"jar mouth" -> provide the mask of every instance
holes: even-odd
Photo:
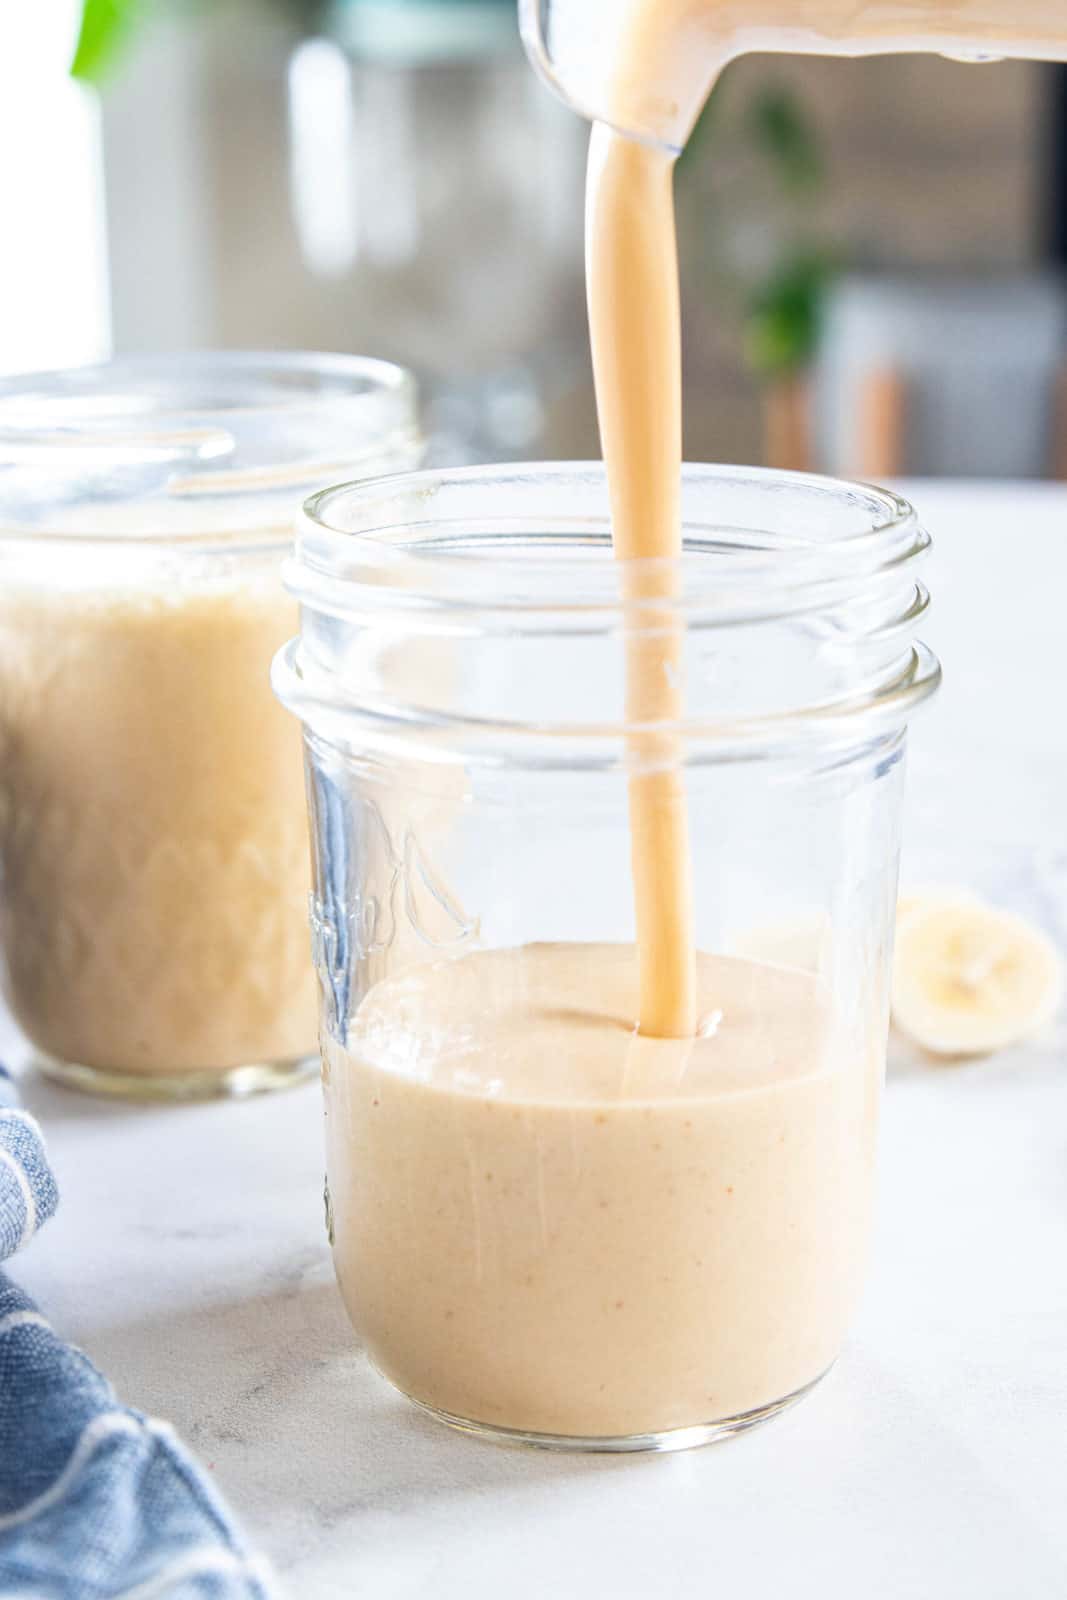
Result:
[[[557,766],[633,769],[635,734],[671,741],[671,764],[698,764],[849,745],[898,732],[939,680],[939,663],[914,637],[930,598],[914,571],[931,544],[909,504],[890,491],[812,476],[721,466],[686,466],[682,482],[683,555],[669,562],[617,562],[612,555],[607,485],[602,464],[550,463],[416,473],[320,491],[305,504],[284,582],[302,606],[301,635],[274,662],[275,691],[316,735],[384,756],[543,768]],[[684,688],[682,715],[668,723],[635,723],[624,699],[627,651],[639,639],[649,670],[677,672]]]
[[[374,358],[301,352],[208,352],[128,358],[83,368],[18,376],[0,382],[0,541],[69,541],[120,546],[186,541],[209,545],[252,537],[257,544],[289,540],[294,497],[340,474],[384,473],[416,464],[418,447],[416,382],[404,368]],[[213,519],[207,503],[217,503],[219,531],[205,534]],[[242,499],[251,502],[247,514],[237,508]]]
[[[610,624],[614,616],[634,626],[635,604],[620,584],[623,565],[612,560],[607,480],[601,463],[564,462],[507,464],[399,474],[326,488],[306,500],[298,521],[294,558],[286,566],[286,584],[303,605],[340,619],[361,620],[368,611],[433,614],[441,631],[552,631]],[[682,483],[683,554],[677,561],[627,561],[625,573],[649,578],[649,608],[659,619],[669,610],[695,629],[760,621],[825,607],[862,584],[896,575],[923,557],[931,544],[911,505],[890,490],[813,475],[714,465],[685,465]]]
[[[491,58],[514,53],[518,44],[512,7],[507,0],[438,0],[409,0],[399,7],[391,0],[361,0],[340,9],[337,19],[340,41],[357,58],[394,67],[413,68]]]

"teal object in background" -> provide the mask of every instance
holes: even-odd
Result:
[[[519,47],[515,0],[338,0],[329,17],[330,31],[351,54],[384,64],[417,65],[477,59],[511,52]]]
[[[263,0],[263,11],[288,16],[303,35],[330,34],[357,56],[384,64],[416,66],[442,62],[471,60],[505,54],[517,48],[518,34],[515,0]],[[80,27],[71,68],[73,77],[98,85],[120,63],[131,40],[151,17],[171,5],[178,14],[187,6],[186,14],[195,20],[199,12],[184,0],[82,0]]]

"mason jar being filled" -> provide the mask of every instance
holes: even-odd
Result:
[[[566,464],[417,474],[326,491],[308,502],[288,580],[302,607],[302,633],[276,658],[275,689],[303,721],[314,861],[313,922],[322,1019],[329,1225],[341,1291],[372,1360],[397,1387],[450,1423],[543,1444],[616,1450],[677,1448],[753,1425],[803,1394],[836,1360],[862,1281],[871,1215],[879,1093],[885,1058],[905,722],[938,681],[937,661],[913,638],[927,598],[913,571],[929,543],[908,506],[880,490],[753,470],[686,467],[682,484],[683,555],[675,564],[613,562],[604,469]],[[680,953],[641,911],[642,885],[678,891]],[[675,719],[648,721],[633,686],[668,671],[679,688]],[[647,998],[686,972],[692,1021],[669,1029]]]

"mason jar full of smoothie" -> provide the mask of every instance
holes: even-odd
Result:
[[[411,466],[417,450],[412,382],[395,366],[346,356],[216,354],[144,360],[6,381],[0,388],[0,960],[5,998],[45,1072],[84,1088],[152,1098],[240,1093],[290,1082],[308,1070],[316,1055],[315,987],[306,931],[308,852],[299,739],[269,690],[270,658],[295,625],[296,606],[279,579],[295,508],[317,482]]]
[[[459,1427],[560,1448],[665,1449],[704,1442],[762,1421],[808,1391],[836,1361],[863,1282],[873,1197],[879,1097],[884,1065],[906,720],[938,682],[938,663],[914,638],[927,596],[914,571],[929,543],[910,508],[890,493],[818,479],[734,468],[686,467],[681,486],[682,558],[667,562],[615,562],[604,468],[562,464],[423,473],[326,491],[308,502],[288,580],[302,607],[302,633],[276,659],[275,689],[303,721],[314,863],[312,920],[321,1002],[328,1225],[341,1292],[372,1361],[405,1395]],[[680,971],[691,972],[682,1026],[657,1002]],[[683,913],[657,919],[657,895],[669,887]]]

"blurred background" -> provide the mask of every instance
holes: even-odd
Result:
[[[420,373],[437,450],[457,460],[598,453],[583,307],[582,222],[586,129],[539,85],[521,55],[512,0],[11,0],[0,8],[0,371],[17,372],[135,352],[215,346],[330,348],[399,358]],[[1067,73],[1019,64],[977,67],[918,57],[884,61],[744,60],[725,74],[679,167],[678,200],[685,316],[687,455],[886,476],[895,473],[1067,478]]]

